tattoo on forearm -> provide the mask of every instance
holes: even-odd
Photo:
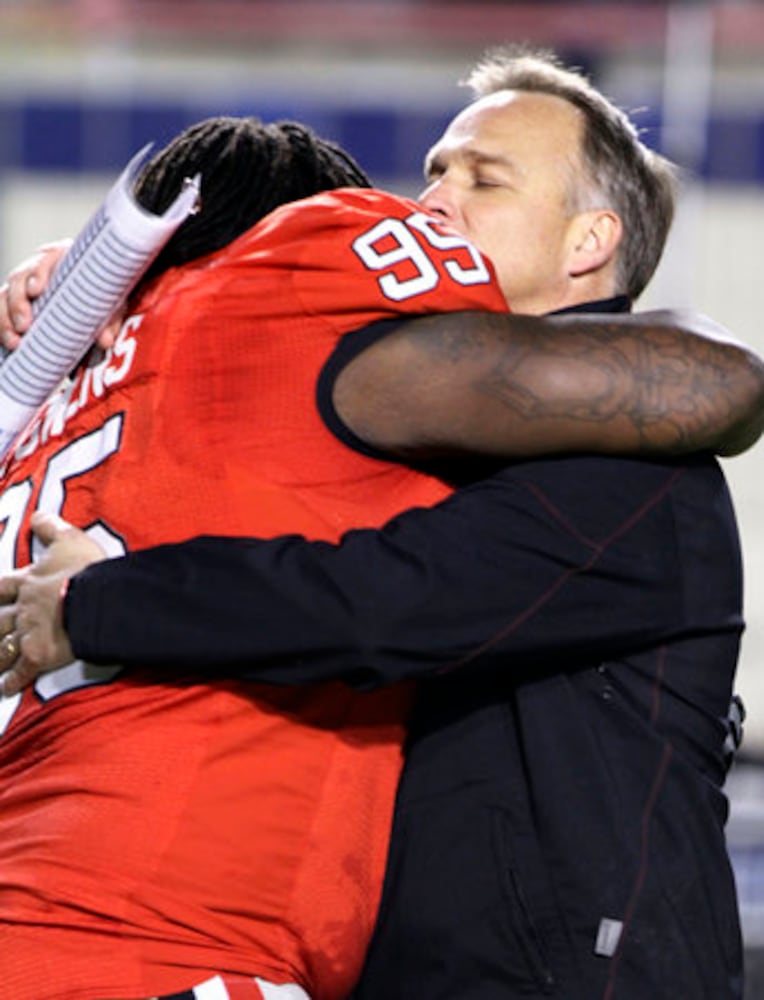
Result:
[[[764,364],[744,349],[667,325],[656,325],[637,319],[557,317],[551,321],[525,317],[471,314],[464,323],[453,317],[445,328],[441,321],[438,338],[431,338],[430,347],[455,363],[474,365],[473,391],[491,396],[527,422],[567,420],[593,425],[620,423],[623,432],[632,435],[637,450],[688,451],[719,448],[726,441],[732,449],[756,440],[764,424]]]

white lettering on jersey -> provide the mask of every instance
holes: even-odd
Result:
[[[32,479],[26,479],[7,488],[0,496],[0,573],[8,573],[16,566],[24,522],[30,512],[30,504],[34,502],[35,509],[62,514],[68,483],[76,478],[85,476],[118,454],[122,437],[124,415],[120,413],[111,416],[99,427],[67,443],[48,459],[42,472],[40,489],[35,501]],[[107,682],[121,672],[119,667],[97,667],[78,661],[41,676],[35,681],[34,691],[37,702],[44,702],[81,687]],[[118,556],[126,551],[125,541],[102,520],[81,527],[111,556]],[[5,732],[21,702],[24,692],[7,699],[0,698],[0,736]],[[42,555],[44,547],[38,539],[31,538],[31,553],[34,560]]]
[[[125,380],[129,374],[133,364],[138,344],[135,335],[144,320],[142,314],[129,317],[122,326],[113,346],[107,350],[102,360],[92,366],[81,366],[75,378],[67,382],[52,396],[27,430],[15,450],[15,458],[20,459],[28,457],[41,445],[63,434],[66,425],[90,400],[102,398],[107,390]]]
[[[397,302],[434,290],[441,281],[442,268],[450,279],[463,286],[491,283],[491,274],[478,250],[465,239],[457,234],[443,231],[440,222],[417,211],[404,220],[391,217],[385,218],[353,241],[352,248],[365,266],[374,271],[386,271],[377,281],[385,297]],[[419,233],[427,243],[425,247],[414,233]]]

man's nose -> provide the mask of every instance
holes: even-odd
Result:
[[[458,213],[457,200],[453,187],[445,178],[441,177],[430,184],[422,193],[419,198],[419,202],[428,214],[435,216],[451,223],[455,221]]]

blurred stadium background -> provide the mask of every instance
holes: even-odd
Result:
[[[643,0],[639,2],[458,2],[454,0],[47,0],[0,0],[0,275],[43,241],[77,231],[131,155],[147,142],[162,143],[190,122],[216,113],[256,114],[265,119],[298,118],[345,145],[368,169],[377,184],[411,196],[419,189],[421,155],[468,96],[457,84],[484,49],[511,40],[553,47],[567,61],[584,67],[606,94],[632,113],[646,140],[685,169],[684,195],[666,258],[641,306],[690,306],[708,313],[764,354],[764,330],[756,297],[764,284],[764,4],[761,0]],[[749,998],[764,998],[764,598],[764,480],[761,444],[751,454],[725,462],[741,521],[747,581],[747,620],[739,687],[748,709],[745,743],[729,784],[732,807],[729,838],[738,881],[749,960]]]

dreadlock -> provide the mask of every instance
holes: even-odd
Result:
[[[352,157],[336,144],[321,138],[306,126],[287,120],[266,125],[254,117],[239,118],[222,116],[204,120],[185,129],[144,167],[135,185],[135,197],[143,207],[156,214],[164,212],[176,197],[184,178],[201,173],[201,210],[184,221],[150,267],[146,278],[222,248],[280,205],[338,187],[369,187],[371,182]]]

